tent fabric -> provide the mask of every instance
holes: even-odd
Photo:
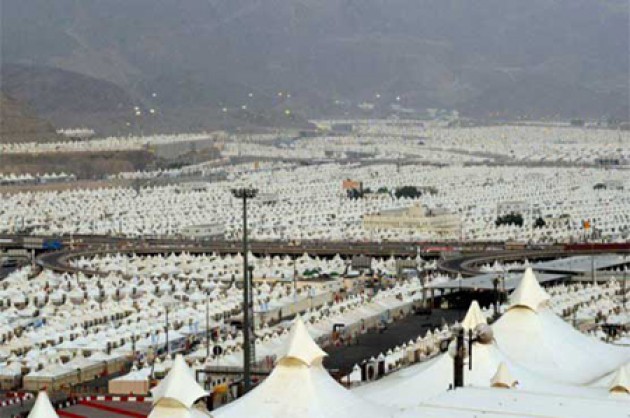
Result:
[[[480,306],[476,300],[473,300],[468,310],[464,319],[461,324],[466,331],[470,330],[474,330],[479,324],[487,324],[487,321],[481,310]]]
[[[177,405],[175,404],[170,404],[166,401],[155,406],[148,417],[149,418],[211,418],[213,417],[209,414],[194,408],[184,408],[181,404]]]
[[[588,384],[615,370],[630,360],[630,350],[624,347],[609,345],[580,333],[548,309],[542,309],[537,313],[529,308],[517,307],[508,310],[492,327],[495,341],[499,349],[513,362],[553,381],[575,384]]]
[[[116,394],[128,394],[145,395],[149,393],[149,378],[151,374],[151,368],[147,367],[139,370],[133,370],[129,373],[123,376],[118,377],[109,381],[108,388],[109,393]]]
[[[58,416],[53,408],[48,396],[45,391],[40,391],[37,397],[36,401],[27,418],[58,418]]]
[[[444,353],[428,361],[410,367],[384,377],[372,383],[358,387],[352,391],[365,399],[378,399],[378,402],[393,408],[407,408],[412,407],[420,402],[426,401],[448,390],[453,381],[454,362],[448,353]],[[466,365],[465,386],[471,385],[488,387],[493,376],[499,365],[505,358],[499,350],[492,344],[484,344],[474,343],[473,348],[473,362],[471,371]]]
[[[322,365],[323,352],[307,333],[302,321],[298,318],[293,325],[285,357],[281,359],[272,372],[261,384],[243,397],[216,410],[214,416],[220,418],[339,418],[386,418],[392,415],[386,409],[371,404],[343,387],[332,378]]]
[[[620,367],[617,372],[611,384],[609,391],[612,392],[624,392],[630,394],[630,378],[626,371],[626,367]]]
[[[171,369],[166,377],[161,381],[159,385],[151,390],[154,402],[154,405],[159,403],[163,399],[173,400],[179,402],[188,409],[200,398],[209,395],[197,382],[190,369],[189,369],[181,355],[177,355]]]
[[[628,403],[624,398],[612,397],[607,393],[600,394],[586,393],[582,395],[579,390],[569,393],[561,393],[524,390],[499,390],[495,388],[467,387],[460,390],[445,391],[438,396],[413,408],[404,411],[396,418],[469,418],[473,417],[496,418],[552,418],[562,418],[627,417],[628,411]]]
[[[259,386],[243,397],[215,411],[215,418],[293,418],[297,417],[304,418],[385,418],[391,415],[385,411],[372,405],[341,386],[332,378],[319,362],[309,367],[301,361],[292,359],[286,359],[276,366],[268,378]]]
[[[516,379],[513,378],[505,362],[501,362],[498,367],[497,371],[491,380],[491,386],[493,387],[510,388],[514,387],[517,383]]]
[[[492,325],[495,340],[490,344],[473,343],[473,359],[472,370],[465,369],[465,387],[488,388],[500,364],[504,362],[513,377],[517,378],[520,390],[555,393],[564,396],[601,396],[608,388],[613,376],[598,388],[580,386],[626,362],[630,354],[630,350],[601,343],[576,331],[554,314],[545,309],[537,314],[529,308],[516,308],[510,310]],[[392,408],[415,408],[420,402],[427,402],[445,392],[452,383],[453,369],[453,359],[446,353],[433,359],[388,375],[374,382],[354,388],[353,392],[364,398]],[[534,328],[533,334],[528,333],[528,328]]]
[[[297,316],[289,334],[289,338],[286,350],[280,359],[295,359],[304,363],[305,365],[310,366],[317,361],[321,361],[327,355],[313,340],[309,334],[301,317]]]
[[[540,285],[531,267],[528,267],[525,272],[519,284],[510,297],[510,308],[519,307],[526,307],[536,312],[545,303],[550,300],[550,297],[544,289]]]

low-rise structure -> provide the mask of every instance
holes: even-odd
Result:
[[[196,238],[200,239],[213,237],[218,236],[222,236],[225,232],[225,224],[214,223],[216,224],[193,225],[187,226],[181,229],[181,235],[189,237]]]
[[[435,233],[442,236],[453,236],[459,233],[461,222],[459,216],[440,209],[431,209],[421,206],[415,206],[408,208],[387,210],[374,214],[367,214],[363,216],[363,224],[365,228],[369,230],[380,229],[410,229],[419,232]]]

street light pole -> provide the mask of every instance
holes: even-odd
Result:
[[[293,290],[294,302],[296,301],[297,295],[297,268],[296,264],[297,260],[297,257],[296,256],[293,260]]]
[[[623,294],[622,295],[623,311],[627,311],[626,303],[627,301],[626,285],[628,268],[627,266],[624,266],[622,290]],[[624,261],[625,261],[627,256],[624,256]]]
[[[167,356],[170,355],[169,338],[169,320],[168,318],[169,308],[170,307],[166,306],[165,311],[165,334],[166,350]]]
[[[209,320],[209,296],[210,295],[206,294],[206,358],[210,358],[210,339]]]
[[[258,191],[253,188],[241,188],[239,189],[232,189],[233,196],[242,200],[243,206],[243,298],[243,329],[244,345],[243,356],[244,354],[243,369],[244,393],[247,393],[251,388],[251,330],[250,311],[251,305],[249,283],[247,223],[247,200],[255,197]]]
[[[460,326],[456,331],[456,335],[455,339],[456,349],[454,359],[454,377],[453,387],[455,388],[464,387],[464,359],[465,355],[464,350],[465,350],[464,343],[464,328]]]

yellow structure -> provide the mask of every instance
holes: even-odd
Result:
[[[429,209],[422,206],[415,206],[408,208],[383,211],[376,214],[367,214],[363,216],[363,224],[365,228],[369,230],[382,229],[408,229],[420,232],[434,233],[444,236],[454,236],[458,234],[460,230],[460,219],[458,215],[449,213],[443,210]]]

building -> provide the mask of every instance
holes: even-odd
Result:
[[[345,133],[352,133],[353,131],[353,125],[350,123],[335,123],[331,125],[331,129],[336,132]]]
[[[225,230],[225,225],[217,223],[215,224],[193,225],[187,226],[181,229],[180,234],[184,236],[199,239],[221,236],[220,237],[224,236]]]
[[[376,214],[367,214],[363,216],[363,224],[365,228],[369,230],[378,229],[410,229],[419,232],[435,233],[439,235],[448,236],[453,236],[459,234],[461,223],[459,216],[440,209],[431,209],[421,206],[414,206],[409,208],[382,211]]]
[[[360,191],[364,190],[363,189],[363,183],[359,181],[357,181],[350,179],[344,179],[342,183],[342,189],[345,191],[352,190],[352,189]]]
[[[208,192],[210,185],[208,182],[184,182],[177,185],[177,190],[183,192]]]
[[[258,201],[263,204],[267,205],[271,205],[276,204],[279,200],[278,193],[260,193],[258,196]]]

